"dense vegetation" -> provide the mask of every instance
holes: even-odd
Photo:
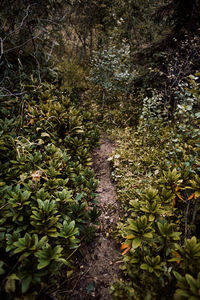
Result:
[[[97,182],[92,169],[90,151],[99,139],[99,131],[94,122],[89,108],[81,106],[76,97],[67,90],[61,88],[59,82],[59,73],[48,61],[49,44],[56,29],[45,27],[46,18],[52,18],[60,3],[48,1],[38,10],[38,3],[10,2],[1,7],[3,21],[1,31],[2,42],[1,105],[0,112],[1,118],[0,125],[1,177],[0,190],[1,196],[0,213],[1,217],[0,244],[1,259],[0,264],[0,273],[1,279],[0,298],[11,299],[47,299],[52,292],[49,288],[50,284],[55,290],[60,277],[70,275],[74,269],[71,258],[92,229],[92,223],[96,223],[98,215],[95,202]]]
[[[5,299],[47,299],[53,295],[63,300],[61,281],[63,277],[71,278],[74,268],[74,260],[82,242],[87,242],[97,223],[99,214],[95,201],[97,183],[91,165],[91,150],[98,142],[100,134],[97,122],[118,142],[119,147],[111,158],[113,174],[123,212],[115,234],[116,238],[121,244],[124,278],[112,284],[111,291],[113,299],[187,299],[194,300],[200,298],[200,234],[199,230],[200,210],[199,206],[200,188],[199,125],[200,115],[200,36],[200,0],[161,0],[156,2],[152,0],[76,1],[49,0],[43,1],[19,0],[1,1],[0,60],[0,151],[1,160],[0,187],[1,198],[0,203],[0,275],[1,279],[0,296]]]
[[[2,282],[2,287],[10,296],[20,294],[19,287],[22,294],[33,291],[33,295],[38,295],[43,281],[43,288],[53,280],[59,273],[61,264],[67,264],[69,272],[72,269],[70,258],[73,252],[79,245],[80,241],[89,229],[90,222],[95,222],[97,214],[95,206],[95,190],[98,182],[94,179],[94,173],[91,169],[91,160],[89,151],[98,139],[99,135],[98,129],[92,123],[91,113],[76,106],[69,98],[47,84],[39,87],[36,92],[27,97],[23,109],[23,116],[16,117],[15,109],[6,104],[1,110],[1,240],[1,275],[6,275]]]
[[[114,284],[111,291],[114,299],[123,299],[125,294],[127,299],[199,299],[199,283],[197,279],[199,272],[199,251],[200,247],[198,226],[199,222],[199,173],[200,169],[199,160],[199,113],[192,111],[198,100],[192,92],[184,91],[184,102],[179,105],[174,115],[175,119],[173,122],[165,121],[159,115],[159,107],[160,95],[155,95],[150,99],[145,100],[137,132],[131,128],[118,131],[112,129],[112,133],[121,145],[114,156],[110,158],[113,163],[113,177],[117,184],[119,198],[123,203],[125,216],[119,225],[117,235],[119,239],[124,238],[121,248],[124,264],[122,268],[130,280],[126,282],[120,281]],[[199,98],[199,87],[197,93]]]

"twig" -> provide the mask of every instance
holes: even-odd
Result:
[[[7,203],[3,205],[0,207],[0,211],[1,210],[7,206],[9,204]]]
[[[8,37],[16,32],[23,26],[24,22],[28,16],[29,14],[30,5],[28,5],[28,7],[26,9],[26,14],[23,18],[19,26],[14,30],[7,34],[3,40],[5,41]]]
[[[80,248],[81,244],[67,257],[66,261],[67,259],[68,261],[79,248]],[[83,239],[82,237],[81,241]]]
[[[9,94],[2,94],[4,95],[0,94],[0,98],[3,97],[13,96],[14,97],[23,95],[27,93],[27,91],[22,92],[13,94],[12,92],[9,92]]]
[[[55,45],[55,41],[53,41],[52,44],[50,51],[47,58],[47,63],[49,61],[52,55],[53,49]]]
[[[3,45],[3,40],[4,39],[0,38],[1,49],[0,56],[0,60],[1,58],[2,57],[4,52]]]
[[[11,51],[19,48],[27,44],[28,42],[33,40],[34,39],[38,38],[42,33],[41,31],[40,33],[39,33],[35,36],[27,40],[23,43],[19,45],[4,51],[4,53],[7,53]]]

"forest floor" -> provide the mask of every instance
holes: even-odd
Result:
[[[117,196],[114,184],[111,179],[110,165],[108,159],[115,147],[115,146],[103,133],[100,143],[100,148],[95,149],[93,153],[93,167],[97,178],[99,182],[97,191],[98,195],[98,207],[102,212],[100,218],[100,225],[95,236],[94,240],[89,247],[83,247],[82,250],[83,261],[81,263],[81,271],[73,288],[72,289],[72,294],[70,300],[95,300],[99,299],[103,300],[107,300],[111,299],[109,291],[111,283],[118,277],[120,277],[119,263],[120,257],[120,247],[116,242],[112,236],[112,231],[117,223],[119,218],[119,208],[117,202]]]

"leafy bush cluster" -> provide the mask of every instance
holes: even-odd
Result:
[[[66,265],[65,273],[70,272],[73,268],[71,257],[79,246],[87,231],[97,220],[98,214],[95,202],[97,182],[94,177],[94,173],[91,167],[90,149],[97,143],[99,136],[99,131],[92,121],[92,115],[90,111],[76,106],[64,92],[60,92],[54,85],[44,83],[37,86],[29,87],[30,93],[24,94],[23,98],[12,100],[7,99],[1,103],[0,112],[1,117],[0,126],[1,171],[0,176],[0,221],[1,225],[0,234],[0,275],[1,279],[0,298],[11,299],[36,299],[44,293],[49,283],[55,283],[59,276],[62,266]]]
[[[189,76],[188,81],[179,85],[179,104],[174,115],[174,122],[168,121],[163,107],[162,97],[155,93],[152,98],[145,99],[138,130],[135,134],[131,128],[126,128],[125,132],[113,132],[116,138],[122,139],[120,148],[114,156],[110,158],[113,162],[113,177],[117,184],[119,198],[124,206],[125,216],[119,225],[117,236],[122,243],[123,264],[122,268],[128,281],[118,281],[111,288],[112,299],[124,299],[125,294],[127,299],[199,299],[200,283],[199,279],[200,273],[200,236],[199,229],[200,211],[199,207],[200,187],[199,116],[199,74]]]

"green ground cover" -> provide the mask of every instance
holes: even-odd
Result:
[[[0,294],[5,299],[34,299],[41,296],[43,300],[48,296],[50,284],[55,284],[59,282],[59,277],[70,276],[73,270],[72,257],[84,239],[98,215],[96,209],[95,192],[97,185],[97,181],[91,168],[91,159],[90,152],[99,139],[99,130],[93,121],[92,115],[88,108],[77,106],[65,92],[60,92],[56,86],[45,83],[36,88],[32,87],[29,94],[25,94],[22,101],[16,100],[6,101],[1,105],[0,138],[1,159],[0,190],[1,195],[0,206],[1,223],[0,240],[1,259],[0,264],[1,285]]]
[[[113,178],[116,183],[119,200],[124,209],[116,235],[121,244],[123,263],[122,269],[125,275],[125,280],[120,280],[111,287],[111,293],[114,299],[199,299],[199,292],[200,288],[199,273],[200,246],[199,240],[199,201],[200,191],[199,187],[200,181],[199,173],[200,169],[199,150],[199,113],[194,108],[199,98],[199,86],[196,82],[199,77],[190,76],[189,81],[193,88],[182,90],[183,100],[179,105],[175,113],[175,122],[164,121],[164,117],[160,118],[163,111],[159,109],[158,95],[144,101],[143,109],[137,130],[130,127],[110,130],[111,137],[115,139],[118,146],[113,156],[109,159],[113,166]],[[153,101],[156,96],[157,101]]]

